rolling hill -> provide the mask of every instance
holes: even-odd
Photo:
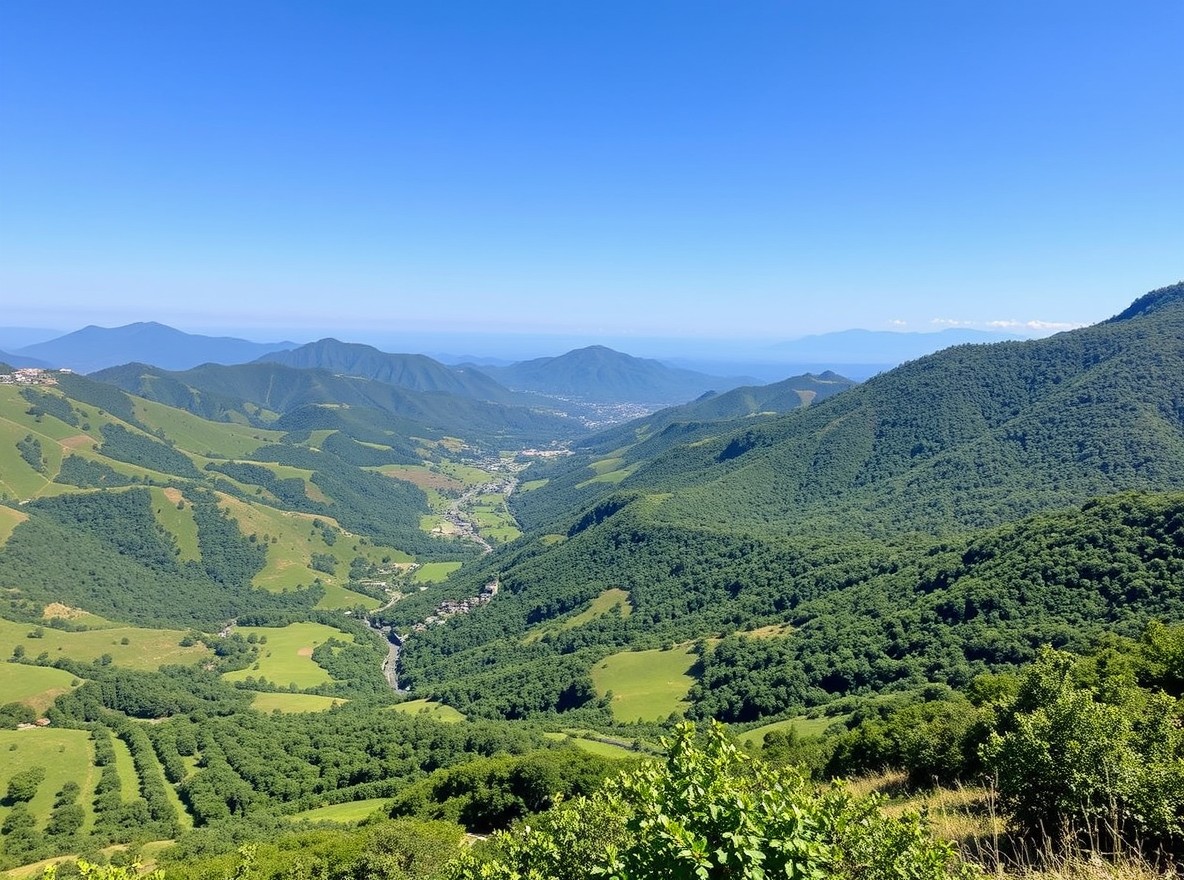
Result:
[[[284,351],[268,353],[256,360],[261,363],[273,363],[295,368],[324,370],[334,374],[373,380],[420,392],[442,392],[473,399],[510,405],[522,402],[507,389],[477,370],[448,367],[424,355],[387,353],[370,346],[327,338]]]
[[[652,434],[640,423],[589,440],[590,451],[541,468],[514,506],[529,537],[477,563],[449,586],[460,594],[496,571],[508,598],[446,628],[412,636],[402,656],[407,679],[465,711],[507,716],[596,704],[589,672],[597,661],[624,646],[645,649],[779,623],[793,625],[796,634],[718,661],[739,690],[725,698],[707,689],[692,695],[694,712],[745,718],[910,680],[964,682],[974,673],[1025,661],[1045,640],[1082,646],[1114,626],[1132,633],[1154,616],[1184,620],[1174,549],[1183,538],[1178,493],[1184,489],[1184,415],[1176,390],[1184,383],[1184,287],[1183,283],[1148,294],[1109,322],[1035,341],[959,346],[919,359],[806,409],[752,423],[675,422]],[[629,593],[630,617],[605,615],[568,631],[551,625],[613,588]],[[776,669],[792,697],[771,698],[757,711],[738,691],[756,688],[762,669]],[[413,616],[427,596],[397,608],[396,626]],[[1076,595],[1044,596],[1051,583]],[[873,621],[860,622],[861,609],[873,609]]]
[[[207,364],[187,371],[171,372],[143,364],[128,364],[94,373],[93,378],[119,387],[136,394],[210,418],[270,426],[281,416],[289,416],[289,422],[315,407],[371,409],[388,415],[389,428],[406,436],[455,436],[485,447],[498,443],[540,443],[587,433],[579,423],[557,415],[520,406],[508,406],[442,391],[417,391],[370,379],[339,375],[323,369],[301,369],[276,363],[256,363],[230,366]]]

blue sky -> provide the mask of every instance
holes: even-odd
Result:
[[[781,339],[846,328],[929,330],[958,325],[1041,333],[1109,317],[1142,292],[1184,278],[1184,81],[1179,68],[1184,9],[1181,2],[818,2],[607,0],[592,2],[313,2],[137,2],[0,3],[0,324],[60,327],[156,320],[197,331],[232,331],[262,338],[438,333]]]

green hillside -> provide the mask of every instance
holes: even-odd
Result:
[[[1184,416],[1174,403],[1184,370],[1184,284],[1151,295],[1114,321],[1038,341],[957,347],[913,362],[802,411],[739,428],[733,423],[673,423],[653,434],[646,419],[592,440],[590,450],[539,470],[549,481],[515,497],[515,508],[531,535],[453,577],[447,592],[462,596],[496,573],[507,596],[467,617],[411,636],[403,653],[404,680],[469,712],[505,715],[532,701],[550,709],[597,705],[589,670],[618,645],[645,648],[779,622],[797,627],[792,637],[704,649],[689,712],[732,720],[753,720],[855,694],[937,680],[962,685],[977,673],[1028,661],[1042,642],[1085,648],[1113,630],[1132,635],[1151,618],[1179,619],[1179,496],[1148,493],[1184,488]],[[634,612],[526,639],[612,587],[627,589]],[[408,626],[438,594],[426,594],[387,612],[396,626]],[[598,472],[614,473],[634,469],[612,486],[591,482]],[[500,680],[484,671],[493,665],[513,674]]]

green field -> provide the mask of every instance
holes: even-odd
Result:
[[[634,612],[628,592],[619,588],[612,588],[604,591],[591,601],[589,607],[571,616],[539,625],[528,633],[523,641],[529,643],[536,641],[548,633],[569,630],[590,622],[611,612],[614,608],[618,609],[621,617],[628,617]]]
[[[697,659],[688,646],[680,646],[670,650],[654,650],[618,653],[605,658],[592,669],[592,679],[597,692],[603,697],[610,689],[613,693],[611,707],[614,718],[620,721],[658,721],[687,708],[686,695],[695,680],[688,674]]]
[[[0,491],[15,499],[24,500],[35,497],[45,489],[60,466],[61,454],[60,446],[51,438],[42,433],[39,426],[30,426],[5,418],[0,418]],[[26,462],[16,447],[16,443],[30,434],[38,439],[42,449],[42,457],[49,462],[46,473],[40,473]]]
[[[98,772],[93,763],[93,752],[88,731],[47,728],[23,730],[0,730],[0,753],[4,756],[0,763],[0,791],[6,790],[9,780],[14,773],[33,766],[45,767],[46,775],[29,807],[37,821],[38,827],[43,827],[49,816],[56,794],[67,781],[76,781],[81,787],[79,802],[87,813],[86,825],[93,824],[91,803]],[[0,824],[11,809],[0,803]]]
[[[527,492],[544,487],[551,481],[546,478],[543,479],[533,480],[524,482],[519,485],[518,491],[523,492]]]
[[[4,544],[12,533],[16,526],[28,518],[24,513],[5,506],[0,506],[0,547]]]
[[[240,533],[267,542],[267,559],[263,569],[252,581],[254,586],[275,592],[311,585],[318,578],[326,588],[326,595],[316,607],[329,609],[346,608],[361,605],[369,609],[381,606],[380,600],[344,589],[352,559],[361,556],[376,564],[381,564],[384,558],[396,562],[408,562],[413,557],[397,549],[372,543],[367,539],[347,536],[339,532],[333,545],[326,543],[322,530],[312,524],[317,520],[334,528],[340,528],[333,518],[282,511],[263,504],[248,503],[228,496],[220,496],[222,507],[237,521]],[[313,553],[331,555],[336,561],[336,571],[332,574],[313,569],[311,565]]]
[[[125,803],[139,797],[141,793],[140,782],[130,750],[126,743],[112,734],[112,741],[115,757],[115,765],[119,775],[121,786],[121,798]]]
[[[482,537],[494,543],[506,543],[519,537],[522,533],[517,526],[517,522],[507,508],[504,496],[500,494],[480,495],[477,501],[470,507],[468,512]]]
[[[307,810],[289,817],[294,821],[357,823],[367,818],[380,810],[384,811],[390,803],[389,799],[378,798],[331,805]]]
[[[331,678],[325,669],[313,661],[311,656],[314,648],[331,638],[341,641],[353,641],[353,636],[324,625],[313,623],[296,623],[282,628],[240,627],[234,631],[247,638],[252,634],[268,639],[261,647],[258,663],[245,669],[226,673],[223,677],[230,681],[242,681],[250,677],[263,678],[284,688],[294,683],[297,688],[306,688],[329,682]]]
[[[737,738],[745,745],[759,748],[763,743],[764,737],[767,733],[794,728],[799,736],[811,736],[820,735],[829,727],[837,722],[841,722],[847,716],[810,718],[800,716],[794,718],[778,721],[738,734]]]
[[[637,752],[614,744],[566,733],[545,733],[546,737],[557,742],[568,742],[588,753],[612,759],[623,759],[637,757]]]
[[[204,456],[211,452],[236,458],[245,457],[266,443],[276,442],[283,436],[283,432],[262,429],[232,423],[208,421],[189,412],[139,398],[133,398],[135,413],[138,419],[153,428],[159,428],[181,449]]]
[[[640,464],[636,463],[624,468],[601,473],[596,476],[577,485],[577,488],[581,488],[598,483],[617,484],[621,482],[636,471]]]
[[[77,680],[73,675],[62,670],[46,667],[31,666],[13,663],[6,663],[0,669],[0,704],[15,702],[25,703],[40,713],[45,711],[56,697],[71,690]]]
[[[260,692],[255,695],[251,707],[260,712],[300,713],[324,711],[346,701],[336,698],[309,694],[275,693]]]
[[[408,714],[420,715],[445,723],[457,723],[465,720],[465,716],[453,707],[424,699],[417,699],[395,704],[391,709]]]
[[[178,559],[184,561],[190,560],[197,561],[201,559],[197,537],[197,526],[193,514],[192,505],[184,499],[181,490],[174,488],[163,489],[154,487],[150,490],[155,517],[162,527],[169,531],[175,537],[180,553]]]
[[[415,583],[434,583],[444,581],[454,571],[461,567],[461,562],[429,562],[421,565],[415,570],[412,579]]]
[[[153,670],[165,664],[192,664],[209,657],[211,652],[200,644],[183,648],[178,643],[187,634],[181,631],[121,626],[81,632],[70,632],[0,619],[0,658],[9,658],[16,646],[21,645],[30,659],[46,653],[50,661],[58,657],[69,657],[76,660],[92,661],[107,653],[114,664],[134,669]],[[30,638],[28,634],[40,630],[41,638]]]

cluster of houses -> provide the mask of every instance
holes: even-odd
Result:
[[[488,603],[498,594],[499,584],[496,580],[485,585],[478,596],[459,600],[447,599],[439,603],[430,615],[412,627],[412,632],[422,632],[431,626],[437,625],[458,614],[466,614],[476,608]]]
[[[22,385],[26,386],[39,385],[56,385],[58,380],[54,374],[55,372],[68,373],[73,371],[65,369],[57,371],[51,371],[38,368],[19,368],[10,373],[0,373],[0,385]]]

